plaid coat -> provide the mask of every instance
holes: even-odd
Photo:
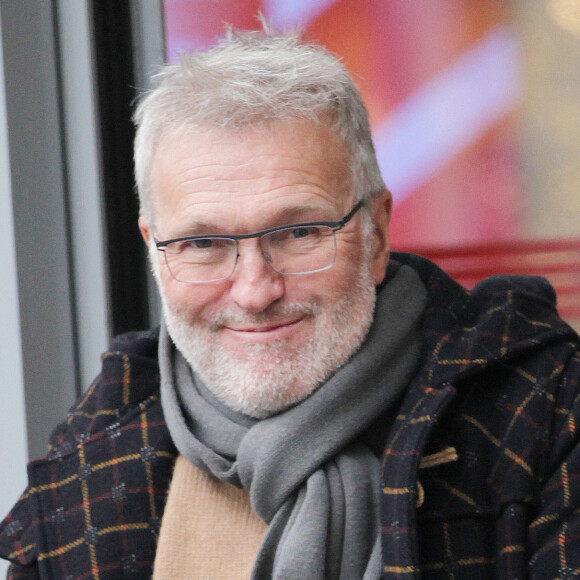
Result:
[[[383,578],[505,578],[572,578],[580,575],[580,359],[577,335],[556,316],[553,289],[542,279],[503,277],[489,279],[468,293],[434,265],[418,257],[398,254],[394,257],[417,268],[431,295],[424,320],[423,365],[404,396],[397,418],[389,428],[382,463],[382,520]],[[176,453],[166,427],[160,403],[155,331],[123,336],[103,358],[102,374],[53,434],[48,455],[29,464],[29,487],[0,527],[0,555],[13,561],[9,578],[101,579],[150,577],[158,532]]]

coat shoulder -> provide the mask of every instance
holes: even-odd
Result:
[[[30,462],[28,469],[29,486],[0,527],[0,555],[12,561],[12,577],[60,578],[63,569],[72,577],[83,577],[98,570],[100,577],[150,577],[159,528],[175,458],[177,453],[166,426],[159,396],[159,374],[156,356],[157,336],[154,332],[125,336],[114,342],[111,350],[103,356],[102,373],[83,397],[73,406],[67,418],[53,433],[50,450],[46,457]]]
[[[49,454],[56,448],[74,447],[76,443],[107,431],[123,417],[136,413],[150,405],[158,398],[160,380],[157,353],[159,331],[157,328],[149,331],[127,333],[114,339],[110,349],[101,356],[101,371],[87,391],[81,395],[68,412],[65,420],[56,427],[50,437]]]

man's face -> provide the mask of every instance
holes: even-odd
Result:
[[[280,275],[273,270],[262,256],[257,238],[239,240],[239,258],[233,274],[226,280],[205,284],[184,284],[173,279],[161,254],[153,249],[151,256],[163,303],[164,312],[171,338],[209,389],[231,408],[259,418],[285,408],[305,398],[351,356],[365,337],[371,322],[375,298],[375,285],[382,280],[388,258],[387,227],[391,201],[385,196],[371,206],[375,229],[364,239],[360,212],[336,234],[337,256],[332,269],[305,275]],[[327,125],[301,122],[278,122],[270,126],[228,130],[210,129],[193,133],[168,135],[159,143],[151,174],[155,218],[154,231],[143,217],[139,223],[148,247],[153,235],[160,240],[199,234],[241,234],[299,222],[340,220],[353,206],[347,148]]]

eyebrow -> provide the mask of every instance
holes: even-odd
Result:
[[[290,225],[297,223],[305,223],[321,221],[332,221],[334,217],[328,215],[330,208],[310,205],[283,208],[269,224],[257,231],[277,226]],[[200,220],[192,223],[184,231],[183,236],[196,235],[220,235],[235,235],[243,232],[232,232],[228,230],[227,226],[218,226],[214,224]]]

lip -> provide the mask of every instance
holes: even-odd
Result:
[[[264,341],[280,339],[296,331],[305,318],[303,317],[298,319],[285,322],[279,322],[255,326],[239,327],[232,327],[224,326],[223,330],[230,334],[246,340],[259,342]]]

